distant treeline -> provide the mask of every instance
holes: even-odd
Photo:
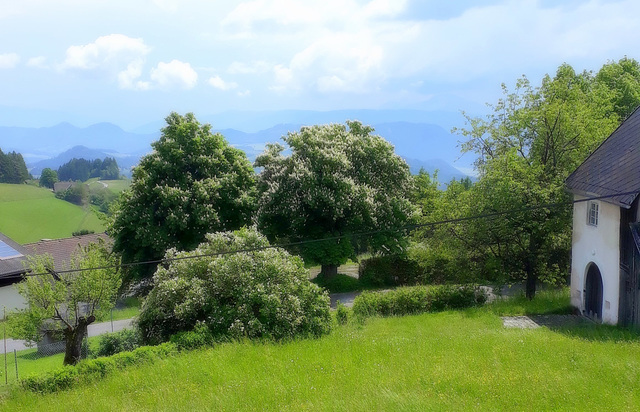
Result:
[[[20,184],[25,182],[30,176],[23,158],[20,153],[12,152],[4,154],[0,148],[0,183],[7,183]]]
[[[81,158],[80,159],[74,158],[58,168],[57,175],[59,181],[84,181],[95,177],[106,180],[115,180],[120,178],[119,168],[115,159],[107,157],[104,160],[98,159],[91,161]]]

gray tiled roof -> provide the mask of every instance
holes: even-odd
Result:
[[[25,260],[28,253],[24,248],[0,232],[0,240],[15,250],[23,255],[23,256],[6,259],[0,259],[0,280],[8,278],[15,278],[26,272],[26,270],[23,265],[23,261]]]
[[[640,191],[640,109],[636,109],[573,173],[566,179],[566,185],[572,193],[590,196],[612,196],[601,200],[624,207],[629,208]]]

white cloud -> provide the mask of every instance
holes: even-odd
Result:
[[[293,70],[282,65],[276,65],[273,67],[273,71],[275,79],[275,84],[270,87],[271,90],[276,91],[283,91],[287,89],[292,89],[299,88],[294,82]]]
[[[120,88],[125,89],[143,90],[147,90],[151,88],[151,84],[149,82],[138,80],[142,74],[142,70],[144,63],[142,59],[136,59],[130,63],[125,70],[119,72],[117,76],[118,80],[118,84]]]
[[[16,67],[20,60],[20,56],[18,54],[14,53],[8,53],[6,54],[0,54],[0,69],[10,69]]]
[[[237,92],[237,95],[240,97],[249,97],[251,95],[251,91],[247,89],[247,90]]]
[[[273,77],[269,90],[281,92],[317,91],[323,93],[365,93],[375,92],[398,80],[407,80],[406,87],[423,79],[425,87],[457,83],[467,84],[482,78],[500,79],[495,84],[513,79],[523,73],[535,74],[552,70],[565,60],[582,70],[584,62],[599,61],[600,65],[610,59],[640,55],[640,47],[635,40],[634,29],[640,25],[640,3],[628,0],[615,1],[593,0],[568,4],[545,3],[535,0],[497,0],[493,3],[456,7],[448,16],[428,17],[407,14],[408,2],[388,0],[359,1],[355,0],[254,0],[241,3],[221,21],[223,38],[244,45],[257,52],[262,62],[267,61]],[[229,67],[228,72],[247,74],[262,73],[251,64],[235,61]]]
[[[238,84],[234,82],[225,82],[221,77],[216,75],[217,76],[210,77],[208,81],[209,84],[213,87],[220,90],[225,91],[237,88]]]
[[[142,38],[133,38],[120,34],[111,34],[97,38],[95,42],[84,45],[76,46],[72,46],[67,49],[65,61],[61,65],[61,69],[79,69],[83,70],[94,69],[105,69],[109,70],[118,69],[128,66],[132,62],[140,59],[147,55],[150,51],[150,47],[146,45]]]
[[[48,65],[45,64],[46,60],[46,57],[42,56],[36,56],[38,57],[33,57],[28,60],[26,64],[30,67],[43,68],[48,68]]]
[[[175,88],[190,89],[196,85],[198,76],[196,72],[189,63],[182,62],[175,59],[168,63],[160,62],[156,67],[151,70],[151,75],[150,77],[154,84],[153,87],[157,87],[163,89],[171,89]]]

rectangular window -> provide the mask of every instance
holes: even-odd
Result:
[[[599,204],[596,202],[592,201],[588,203],[587,216],[587,223],[588,225],[597,226],[598,222]]]

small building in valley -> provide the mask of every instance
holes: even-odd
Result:
[[[62,181],[64,182],[55,182],[53,191],[56,193],[63,192],[70,188],[70,187],[74,185],[74,182],[66,181]]]
[[[602,322],[612,324],[640,325],[640,222],[639,204],[640,184],[640,110],[636,109],[567,179],[565,183],[574,196],[571,277],[571,303],[585,315]]]

